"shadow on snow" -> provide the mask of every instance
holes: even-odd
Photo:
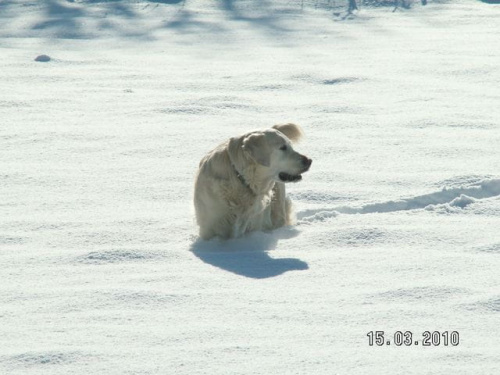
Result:
[[[286,227],[269,233],[257,232],[252,233],[242,238],[223,241],[216,239],[208,241],[198,240],[191,245],[190,250],[201,260],[211,265],[238,275],[256,279],[263,279],[278,276],[288,271],[299,270],[307,270],[309,265],[305,262],[295,258],[273,258],[269,255],[269,251],[276,249],[279,240],[284,239],[291,238],[297,235],[298,231],[294,228]]]
[[[185,0],[146,0],[138,1],[116,0],[43,0],[22,6],[18,2],[11,0],[0,1],[0,22],[4,24],[23,18],[26,9],[40,9],[42,17],[33,24],[27,24],[26,27],[33,32],[48,31],[51,37],[74,39],[85,39],[97,37],[104,32],[110,32],[128,37],[136,37],[151,38],[156,30],[169,29],[182,33],[230,32],[221,22],[208,22],[198,16],[198,12],[189,10]],[[236,0],[218,0],[209,4],[209,6],[221,11],[223,16],[229,20],[245,22],[249,26],[264,30],[268,34],[287,30],[279,24],[279,17],[275,17],[275,10],[267,0],[256,0],[252,2],[242,2],[243,6]],[[159,22],[150,22],[149,15],[155,15],[155,20],[165,19]],[[135,23],[141,21],[141,26]]]

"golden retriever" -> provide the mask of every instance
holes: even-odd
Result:
[[[239,237],[251,231],[271,230],[294,223],[291,207],[291,201],[286,196],[284,183],[298,181],[302,178],[301,174],[309,170],[312,160],[294,150],[291,144],[298,141],[303,135],[301,128],[295,124],[276,125],[269,129],[252,131],[243,135],[231,138],[213,149],[201,160],[195,182],[194,205],[200,237],[206,240],[216,236],[225,239]]]

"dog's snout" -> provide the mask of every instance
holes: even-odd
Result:
[[[312,163],[312,159],[307,158],[306,156],[302,156],[302,161],[303,165],[307,168],[309,168]]]

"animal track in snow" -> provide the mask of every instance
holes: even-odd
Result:
[[[431,210],[445,206],[449,208],[464,208],[477,200],[494,197],[500,195],[500,179],[493,179],[489,180],[483,180],[467,187],[444,188],[440,191],[419,196],[398,200],[379,203],[369,204],[356,208],[345,206],[332,208],[308,210],[298,212],[297,217],[300,222],[324,221],[328,217],[334,217],[340,214],[359,214],[382,213],[422,209]]]

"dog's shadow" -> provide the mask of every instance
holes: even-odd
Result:
[[[301,260],[294,258],[273,258],[269,255],[269,251],[276,249],[279,240],[295,237],[299,232],[295,229],[290,227],[285,227],[269,233],[259,232],[252,233],[242,238],[223,241],[216,239],[205,241],[199,239],[191,245],[190,250],[200,259],[206,263],[241,276],[257,279],[261,279],[273,277],[280,275],[288,271],[297,270],[304,270],[308,269],[308,264]]]

